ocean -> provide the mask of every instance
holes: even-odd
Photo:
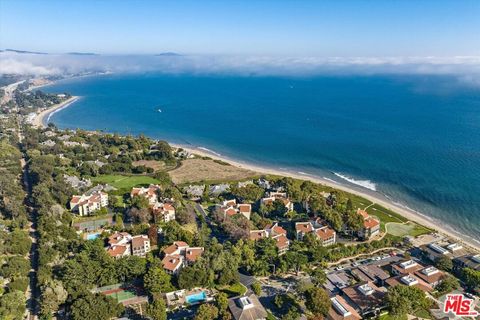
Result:
[[[211,150],[219,154],[253,164],[327,178],[368,192],[381,194],[400,205],[410,208],[450,226],[454,230],[480,240],[480,88],[456,76],[434,75],[331,75],[300,77],[283,77],[220,75],[170,74],[120,74],[85,77],[64,80],[44,88],[49,92],[66,92],[82,97],[70,106],[53,114],[49,119],[61,128],[79,128],[137,135],[141,133],[152,137]]]

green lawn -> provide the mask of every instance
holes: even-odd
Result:
[[[218,288],[218,290],[223,291],[221,292],[227,293],[230,297],[237,296],[245,294],[247,290],[243,285],[239,283],[235,283],[235,284],[228,286]]]
[[[92,181],[99,183],[106,183],[118,189],[123,189],[128,190],[136,186],[144,185],[155,184],[159,183],[159,181],[149,176],[137,175],[139,176],[109,175],[100,175],[102,176],[92,177]]]
[[[432,230],[417,224],[413,222],[409,222],[405,224],[398,223],[394,222],[390,222],[389,224],[388,222],[388,233],[393,235],[396,236],[401,237],[409,235],[414,237],[432,232]]]

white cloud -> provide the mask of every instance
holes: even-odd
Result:
[[[141,56],[137,55],[123,56],[118,55],[106,56],[51,55],[20,54],[9,52],[0,52],[0,74],[11,73],[35,75],[52,75],[99,71],[124,72],[153,72],[176,73],[186,72],[199,73],[228,73],[270,75],[311,75],[328,73],[357,74],[393,73],[410,74],[452,74],[465,75],[476,80],[480,74],[480,56],[444,57],[332,57],[327,58],[317,57],[281,57],[259,56],[173,56]]]

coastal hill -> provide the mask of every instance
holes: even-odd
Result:
[[[179,57],[183,56],[183,55],[173,52],[163,52],[165,53],[160,53],[155,55],[155,56],[172,57]]]
[[[49,53],[42,52],[28,51],[22,50],[10,49],[6,49],[3,51],[8,52],[12,52],[22,54],[33,54],[42,55],[46,55]]]

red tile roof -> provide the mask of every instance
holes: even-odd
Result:
[[[324,228],[317,229],[316,232],[317,236],[321,238],[323,241],[327,240],[331,238],[335,235],[335,231],[332,229],[328,227],[322,227]]]
[[[196,248],[191,248],[187,249],[185,254],[186,258],[187,261],[191,262],[195,262],[203,253],[204,252],[204,248],[202,247],[194,247]]]
[[[297,232],[301,232],[306,233],[313,231],[313,227],[311,223],[309,222],[298,222],[295,224],[295,228]]]
[[[168,270],[173,272],[174,271],[181,265],[183,261],[183,257],[179,255],[170,255],[163,258],[162,262],[164,269]]]

